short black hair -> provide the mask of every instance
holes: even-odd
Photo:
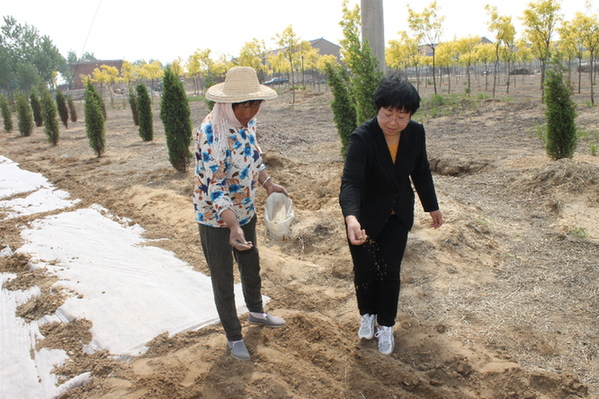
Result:
[[[417,111],[420,105],[420,98],[419,94],[415,88],[407,79],[400,75],[395,74],[384,79],[379,85],[374,95],[374,102],[377,108],[391,108],[410,113],[412,115]]]

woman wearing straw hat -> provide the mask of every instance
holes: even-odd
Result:
[[[284,320],[264,312],[262,298],[259,256],[256,241],[255,189],[263,185],[269,195],[274,192],[288,193],[283,187],[274,183],[265,170],[260,149],[256,141],[256,116],[263,101],[277,98],[277,93],[269,87],[259,84],[254,68],[244,67],[234,67],[228,71],[224,82],[214,85],[207,90],[206,99],[216,102],[212,112],[205,118],[197,132],[195,159],[196,157],[194,204],[203,252],[210,270],[214,296],[217,310],[226,334],[232,357],[248,361],[250,355],[244,342],[235,303],[234,290],[233,257],[238,264],[245,303],[249,311],[248,322],[278,328],[285,324]]]

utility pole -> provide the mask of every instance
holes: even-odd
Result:
[[[374,55],[379,61],[379,66],[382,72],[386,73],[385,49],[384,28],[383,0],[361,0],[361,13],[362,35],[362,40],[367,39]]]

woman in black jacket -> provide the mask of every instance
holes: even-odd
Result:
[[[420,106],[420,96],[412,84],[400,77],[394,76],[385,79],[376,90],[374,100],[378,110],[377,116],[358,127],[350,137],[343,173],[340,196],[340,203],[345,219],[349,244],[354,266],[354,279],[358,305],[361,316],[359,337],[367,339],[377,336],[379,350],[386,355],[392,353],[394,346],[393,328],[397,313],[400,285],[400,269],[409,231],[413,227],[414,211],[414,186],[425,211],[430,213],[432,220],[431,226],[438,229],[443,223],[443,217],[439,208],[426,151],[425,131],[421,124],[411,121],[411,117]],[[379,328],[375,334],[375,323]]]

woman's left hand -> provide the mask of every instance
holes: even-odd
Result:
[[[274,183],[270,178],[264,187],[266,190],[268,195],[272,194],[274,192],[279,192],[284,194],[287,196],[289,195],[284,187]]]
[[[436,229],[442,226],[444,222],[443,217],[443,216],[440,210],[438,210],[429,213],[432,219],[431,226],[432,227]]]

